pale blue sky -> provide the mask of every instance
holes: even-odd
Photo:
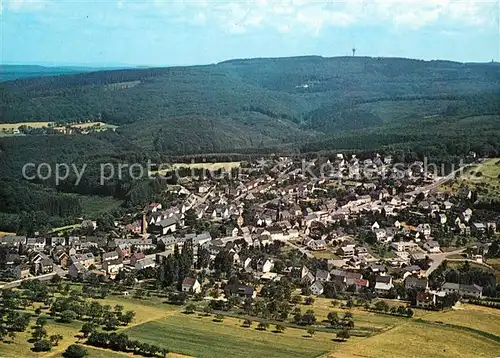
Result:
[[[0,0],[2,21],[2,63],[80,64],[103,65],[165,65],[213,63],[233,58],[266,57],[305,55],[339,56],[351,54],[351,47],[356,46],[358,55],[485,62],[500,59],[499,0],[482,1],[454,0],[351,0],[338,1],[324,0],[255,0],[251,1],[193,0],[188,1],[132,0],[73,1],[57,0]]]

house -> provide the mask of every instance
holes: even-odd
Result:
[[[418,292],[416,298],[416,305],[417,307],[427,309],[435,306],[436,302],[436,297],[434,294],[427,292]]]
[[[381,274],[386,272],[387,271],[385,267],[385,266],[378,264],[372,264],[367,268],[373,273],[381,273]]]
[[[135,252],[130,258],[130,264],[134,266],[136,265],[138,261],[143,260],[145,258],[145,254],[141,252]]]
[[[226,295],[233,296],[238,296],[244,298],[255,298],[257,293],[251,286],[240,284],[227,284],[224,288]]]
[[[397,242],[393,242],[390,246],[394,249],[399,252],[409,252],[415,250],[418,246],[417,244],[412,241],[401,241]]]
[[[181,288],[182,292],[193,293],[197,293],[201,292],[201,286],[197,279],[193,278],[185,278],[182,283],[182,284]]]
[[[316,295],[320,295],[324,292],[324,288],[320,281],[315,281],[310,287],[310,291],[311,289],[312,294]]]
[[[323,240],[309,240],[306,245],[307,245],[308,248],[313,251],[319,251],[326,250],[327,246],[325,241]]]
[[[481,298],[483,289],[481,286],[475,285],[466,285],[454,283],[446,282],[441,288],[446,294],[457,293],[462,296],[469,297]]]
[[[460,284],[459,292],[462,296],[469,297],[481,298],[483,289],[481,286],[473,284],[474,285],[464,285]]]
[[[413,288],[418,289],[425,291],[429,288],[428,281],[425,277],[421,279],[413,276],[410,276],[406,278],[405,283],[405,289],[408,290]]]
[[[486,232],[487,228],[487,226],[483,223],[475,223],[477,222],[473,223],[472,224],[471,228],[473,232],[478,233],[482,233]]]
[[[35,270],[37,274],[45,274],[53,272],[53,270],[54,264],[52,259],[47,257],[44,257],[38,265],[37,265]]]
[[[423,247],[427,252],[432,253],[440,253],[440,246],[438,242],[436,241],[429,241],[425,243],[424,243]]]
[[[26,242],[26,246],[33,249],[37,251],[40,251],[44,249],[45,245],[45,239],[43,238],[27,238]]]
[[[110,251],[112,252],[107,252],[102,254],[102,262],[113,260],[115,260],[119,258],[119,256],[118,252],[114,251]]]
[[[172,216],[160,221],[155,225],[151,226],[151,231],[158,234],[165,235],[175,232],[177,228],[177,224],[179,220],[178,215],[174,215]]]
[[[148,207],[148,211],[152,213],[156,212],[162,209],[162,204],[158,203],[150,203]]]
[[[68,273],[71,278],[75,279],[80,277],[86,273],[88,271],[86,266],[79,262],[74,262],[69,266]]]
[[[69,256],[65,251],[61,250],[53,253],[52,258],[53,256],[54,261],[62,267],[67,267],[69,263]]]
[[[385,229],[376,229],[375,232],[377,241],[382,242],[386,241],[387,233]]]
[[[327,271],[318,269],[315,277],[316,281],[325,282],[330,280],[330,273]]]
[[[139,261],[138,260],[134,266],[135,270],[140,270],[145,269],[151,267],[155,267],[156,265],[155,259],[147,257],[144,259]]]
[[[394,286],[393,287],[392,277],[390,276],[376,276],[375,283],[375,292],[379,294],[384,295],[388,293]]]
[[[271,259],[265,258],[261,259],[257,262],[257,269],[258,271],[263,273],[270,272],[274,265],[274,263]]]
[[[17,265],[16,265],[13,271],[13,274],[16,279],[23,279],[29,277],[30,273],[29,266],[28,266],[24,264],[19,264]]]
[[[113,259],[115,260],[110,260],[104,261],[103,265],[103,269],[105,270],[107,274],[113,277],[123,268],[123,263],[121,259]]]
[[[355,254],[355,244],[344,244],[339,248],[338,253],[343,259],[353,257]]]
[[[95,258],[93,254],[89,252],[90,253],[80,254],[70,255],[70,259],[72,263],[72,264],[77,263],[79,263],[86,267],[88,267],[94,264],[95,264]]]
[[[419,233],[424,235],[424,237],[429,237],[431,234],[431,228],[430,224],[426,223],[424,224],[419,224],[416,229],[417,233]]]
[[[364,289],[369,287],[369,281],[364,279],[355,279],[353,283],[356,292],[358,292]],[[350,286],[352,286],[351,284]]]

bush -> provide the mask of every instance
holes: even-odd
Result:
[[[88,353],[84,348],[78,345],[74,344],[71,344],[66,350],[63,354],[63,357],[70,358],[78,358],[85,357]]]
[[[44,340],[39,340],[34,343],[34,346],[33,351],[38,352],[43,352],[50,351],[52,347],[52,345],[50,342],[50,341],[43,339]]]
[[[74,320],[76,319],[76,313],[70,310],[66,310],[62,312],[60,316],[60,320],[65,323],[70,323]]]

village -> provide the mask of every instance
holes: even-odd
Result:
[[[212,178],[206,174],[178,178],[177,183],[169,186],[165,203],[150,203],[141,211],[113,222],[110,232],[102,232],[95,221],[85,220],[78,229],[60,236],[5,236],[0,238],[0,244],[8,252],[3,259],[2,288],[16,287],[24,280],[50,280],[56,275],[79,283],[96,277],[101,281],[120,281],[130,276],[137,282],[156,281],[158,285],[174,286],[179,293],[202,295],[205,299],[226,301],[232,297],[255,298],[287,277],[302,295],[332,298],[353,297],[394,299],[413,307],[432,309],[448,307],[461,299],[498,298],[497,282],[489,276],[468,275],[463,270],[480,267],[485,273],[494,272],[487,259],[498,257],[498,225],[500,218],[494,211],[473,208],[478,194],[463,187],[457,194],[440,190],[439,185],[453,178],[426,172],[422,162],[412,163],[399,173],[394,170],[391,156],[360,159],[339,154],[331,160],[326,158],[307,163],[311,173],[318,174],[322,164],[334,171],[313,177],[304,171],[304,163],[289,157],[264,159],[251,163],[234,178]],[[187,268],[180,271],[172,263],[188,245],[191,251]],[[452,265],[460,268],[460,275],[444,272]],[[364,175],[368,167],[370,175]]]

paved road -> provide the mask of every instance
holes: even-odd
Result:
[[[429,191],[435,189],[444,184],[456,178],[456,174],[462,171],[467,167],[469,167],[477,164],[468,164],[454,171],[448,175],[444,177],[439,178],[435,183],[422,187],[420,187],[411,192],[405,194],[409,194],[413,195],[418,194],[422,192]]]
[[[433,261],[431,265],[426,272],[425,275],[427,277],[442,264],[443,261],[449,256],[460,254],[466,250],[467,249],[463,248],[461,249],[449,252],[437,254],[428,254],[429,258]]]
[[[56,275],[57,273],[58,272],[54,272],[47,274],[38,276],[34,276],[10,282],[0,286],[0,289],[7,288],[11,288],[20,286],[23,281],[25,281],[37,279],[41,281],[46,281],[52,279],[52,277]]]
[[[309,251],[302,247],[300,247],[286,240],[282,240],[285,244],[294,248],[298,250],[302,253],[306,255],[307,257],[311,258],[315,257]]]

